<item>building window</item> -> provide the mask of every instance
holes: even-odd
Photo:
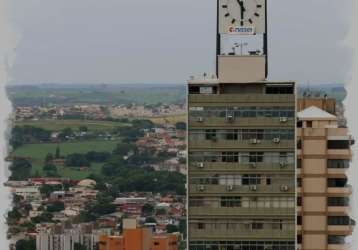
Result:
[[[332,187],[333,188],[337,187],[342,188],[347,186],[347,179],[345,178],[329,178],[328,181],[328,187]]]
[[[252,224],[252,230],[262,230],[263,228],[263,223],[259,220],[254,220]]]
[[[292,86],[281,86],[283,87],[275,86],[266,86],[266,94],[294,94],[294,87]]]
[[[297,185],[298,187],[302,187],[302,179],[301,178],[297,178]]]
[[[327,167],[330,168],[340,168],[344,169],[349,168],[350,165],[350,161],[349,160],[339,159],[329,159],[327,163]]]
[[[345,244],[345,236],[337,235],[328,235],[327,243],[330,244],[340,245]]]
[[[306,121],[306,124],[307,128],[312,128],[313,126],[313,121]]]
[[[210,130],[206,130],[206,140],[216,140],[217,136],[216,135],[216,130],[214,129],[208,129]]]
[[[351,225],[351,221],[350,217],[346,216],[328,216],[327,222],[328,220],[328,225]]]
[[[299,159],[297,161],[297,168],[300,169],[302,168],[302,161],[303,160]]]
[[[329,197],[328,196],[327,201],[328,206],[341,207],[345,207],[349,206],[349,197]]]
[[[297,143],[297,149],[302,149],[302,140],[298,140]]]
[[[297,197],[297,206],[302,206],[302,197]]]
[[[302,216],[297,216],[297,225],[302,225]]]
[[[197,228],[201,230],[205,229],[205,224],[201,222],[197,224]]]
[[[260,185],[261,183],[261,175],[256,175],[252,174],[254,175],[243,175],[242,180],[242,185]]]
[[[298,244],[302,244],[302,235],[297,235],[297,242]]]
[[[349,149],[350,147],[350,141],[348,140],[329,140],[328,143],[328,149]]]
[[[221,207],[241,207],[241,197],[221,197]]]

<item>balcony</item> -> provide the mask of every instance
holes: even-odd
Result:
[[[331,195],[351,195],[352,193],[352,187],[349,185],[345,186],[347,187],[330,187],[327,189],[327,193],[329,193]]]
[[[328,244],[328,248],[326,249],[331,250],[345,250],[350,249],[348,244]]]
[[[205,95],[200,95],[190,94],[188,100],[190,104],[195,103],[211,103],[209,104],[216,103],[227,103],[234,104],[232,103],[257,104],[264,104],[266,103],[271,106],[276,103],[295,103],[295,95],[287,94],[227,94]]]
[[[255,194],[259,193],[266,194],[295,194],[295,188],[294,181],[289,182],[291,183],[286,183],[270,185],[211,185],[189,184],[189,193],[194,195],[197,194],[241,194],[245,193],[250,194]]]
[[[246,148],[255,149],[280,149],[280,150],[284,149],[291,150],[296,147],[294,140],[281,140],[277,143],[273,141],[269,140],[189,140],[189,148],[194,149],[192,148],[201,149],[211,148],[220,149],[248,149]]]
[[[353,231],[354,227],[355,226],[349,225],[328,225],[327,229],[330,234],[345,235],[351,235]]]
[[[333,175],[337,176],[337,175],[341,176],[345,176],[347,171],[349,170],[345,168],[328,168],[328,175]]]
[[[204,172],[208,171],[217,172],[227,172],[232,171],[237,172],[239,171],[244,172],[248,172],[253,173],[257,171],[260,172],[291,172],[295,171],[295,165],[282,162],[283,163],[253,163],[221,162],[201,162],[203,163],[195,162],[191,162],[190,165],[190,172]]]
[[[284,239],[290,240],[295,239],[296,235],[294,229],[285,229],[283,230],[265,229],[258,230],[242,229],[223,230],[219,229],[189,229],[189,232],[191,236],[191,240],[204,240],[208,239],[208,240],[212,239],[219,240],[235,240],[242,239],[263,240],[265,239],[270,240],[279,239],[286,240]]]
[[[348,206],[328,206],[328,213],[341,214],[348,214],[351,210],[352,209]]]
[[[295,127],[295,119],[293,118],[265,117],[249,118],[235,118],[230,121],[224,117],[206,117],[202,118],[194,117],[189,117],[189,125],[191,128],[198,127]]]
[[[215,218],[221,217],[246,216],[251,216],[249,217],[258,216],[269,216],[286,217],[291,216],[289,217],[295,216],[295,208],[257,208],[229,207],[231,208],[225,207],[190,207],[189,212],[190,216],[198,216],[202,217],[209,216],[207,217],[215,216]]]
[[[327,149],[327,154],[331,157],[335,156],[337,157],[339,156],[341,158],[348,159],[352,159],[352,153],[351,149],[329,149],[328,151]]]

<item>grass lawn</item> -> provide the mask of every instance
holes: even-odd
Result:
[[[45,158],[48,153],[55,153],[57,145],[59,145],[61,151],[61,155],[65,156],[72,153],[86,153],[90,151],[103,151],[111,152],[115,148],[119,141],[85,141],[83,142],[62,143],[56,144],[28,144],[21,147],[16,150],[12,153],[13,156],[24,157],[31,159],[32,166],[32,170],[33,174],[37,173],[42,174],[43,163]],[[74,168],[66,167],[62,167],[58,166],[58,172],[61,176],[76,179],[81,179],[85,178],[92,173],[100,173],[102,163],[92,163],[90,169],[82,171],[78,170]]]
[[[119,122],[101,121],[79,120],[40,120],[36,121],[22,121],[16,122],[16,126],[17,125],[21,126],[28,125],[45,129],[53,131],[60,131],[64,129],[65,128],[70,128],[75,131],[79,129],[80,126],[86,126],[89,130],[96,131],[107,131],[117,127],[126,126],[130,126],[130,124],[121,123]]]

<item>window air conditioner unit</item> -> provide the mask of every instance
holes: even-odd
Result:
[[[258,144],[261,142],[257,139],[251,139],[250,142],[252,144]]]
[[[285,192],[289,191],[289,187],[286,185],[282,185],[281,187],[281,191],[284,192]]]
[[[280,166],[281,168],[285,168],[287,165],[287,163],[285,162],[280,162]]]
[[[199,162],[198,164],[197,162],[197,167],[200,168],[204,168],[204,163],[203,162]]]
[[[200,123],[204,122],[204,118],[202,117],[198,117],[197,120],[197,122],[202,122]]]
[[[231,114],[230,114],[226,116],[226,121],[229,123],[235,122],[233,121],[235,120],[233,115]]]
[[[204,191],[205,190],[205,186],[203,185],[199,185],[198,188],[199,191]]]
[[[288,122],[288,118],[286,117],[280,117],[280,121],[281,123],[285,123]]]
[[[233,191],[234,189],[234,185],[228,185],[227,187],[227,191]]]
[[[258,165],[254,162],[252,162],[249,164],[251,168],[256,168],[257,166]]]
[[[275,138],[274,137],[273,142],[278,144],[279,142],[280,144],[281,140],[280,138]]]
[[[257,186],[255,185],[251,185],[250,187],[250,191],[257,191]]]

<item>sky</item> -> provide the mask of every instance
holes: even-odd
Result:
[[[73,0],[11,0],[11,23],[19,38],[15,63],[11,72],[11,82],[19,84],[44,83],[183,83],[192,75],[215,72],[215,52],[216,2],[211,0]],[[269,8],[270,80],[296,80],[303,83],[341,83],[346,81],[351,63],[351,50],[343,44],[349,28],[351,0],[269,0]]]

